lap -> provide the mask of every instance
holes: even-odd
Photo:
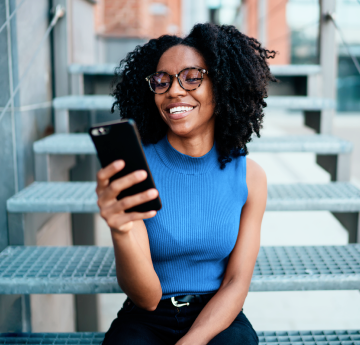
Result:
[[[153,312],[145,311],[135,306],[132,302],[126,301],[122,309],[118,314],[118,318],[114,320],[103,341],[103,345],[150,345],[154,344],[163,345],[168,345],[173,344],[185,335],[200,312],[203,306],[199,307],[194,306],[179,310],[171,305],[171,307],[164,305]],[[251,324],[242,311],[235,319],[231,325],[212,339],[208,344],[211,345],[225,344],[230,345],[258,345],[258,337]]]
[[[167,345],[153,330],[140,323],[132,323],[126,322],[124,323],[119,323],[114,331],[106,336],[103,345]]]

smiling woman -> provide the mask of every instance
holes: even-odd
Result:
[[[197,24],[187,37],[163,36],[135,49],[119,64],[119,78],[114,87],[115,102],[113,108],[118,107],[123,118],[132,118],[137,123],[146,155],[157,189],[119,200],[115,198],[121,191],[145,179],[145,172],[139,171],[109,183],[109,178],[122,169],[127,162],[118,161],[99,171],[97,191],[101,215],[110,227],[114,246],[117,276],[119,284],[128,297],[105,336],[104,345],[117,344],[192,344],[258,344],[257,335],[242,310],[249,288],[260,244],[260,228],[266,204],[267,190],[265,173],[256,163],[246,158],[248,143],[253,133],[260,135],[268,81],[277,81],[270,73],[266,60],[276,54],[261,47],[259,42],[242,34],[234,26],[218,26],[211,24]],[[129,208],[155,198],[160,194],[163,207],[159,212],[152,211],[146,213],[124,212]]]
[[[214,108],[213,112],[215,123],[215,139],[219,155],[218,159],[222,169],[234,157],[248,154],[246,144],[250,141],[251,135],[255,133],[259,136],[263,115],[263,109],[266,105],[267,89],[268,82],[277,80],[271,75],[266,59],[275,58],[275,52],[264,49],[258,41],[243,34],[232,26],[219,26],[211,24],[197,24],[186,38],[167,35],[151,40],[145,45],[136,47],[134,51],[129,53],[126,59],[122,60],[118,69],[118,75],[113,94],[116,99],[113,108],[118,107],[123,118],[133,118],[137,124],[144,144],[155,143],[163,138],[168,129],[168,123],[163,121],[159,114],[158,101],[159,93],[156,91],[154,104],[154,93],[149,90],[149,82],[144,79],[160,72],[166,72],[167,76],[179,73],[183,68],[194,67],[206,70],[201,85],[187,95],[197,95],[198,92],[207,94],[201,91],[205,84],[210,84],[212,98],[207,99],[207,103],[212,101]],[[182,78],[177,79],[173,77],[166,80],[167,86],[171,85],[171,89],[181,88]],[[171,61],[172,66],[164,66],[163,54],[177,61]],[[183,51],[182,55],[187,58],[187,64],[183,61],[179,62],[178,51]],[[164,97],[169,97],[170,90],[163,93]]]

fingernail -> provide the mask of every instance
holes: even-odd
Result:
[[[136,176],[139,178],[144,178],[146,176],[146,172],[144,171],[140,171],[136,173]]]
[[[124,163],[124,161],[122,160],[117,161],[115,162],[115,166],[116,168],[120,168],[123,167]]]
[[[152,197],[156,195],[156,190],[150,190],[148,193],[150,197]]]

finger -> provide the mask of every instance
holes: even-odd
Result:
[[[135,206],[140,205],[151,200],[155,199],[159,194],[157,190],[153,188],[141,193],[140,193],[127,197],[125,197],[121,199],[114,204],[110,206],[111,210],[112,213],[116,213],[123,212]]]
[[[119,215],[115,215],[112,217],[108,219],[107,223],[111,228],[116,229],[122,231],[129,230],[132,228],[133,224],[129,224],[137,220],[147,219],[150,218],[154,217],[157,213],[158,212],[154,210],[152,211],[141,213],[140,212],[124,213]]]
[[[102,191],[100,190],[107,187],[109,183],[109,179],[118,172],[122,170],[125,166],[125,162],[122,160],[117,160],[110,164],[104,168],[100,169],[97,174],[97,184],[98,188],[97,189],[97,193]]]
[[[105,198],[106,199],[112,199],[116,198],[119,193],[124,190],[146,179],[148,173],[144,170],[138,170],[116,180],[111,182],[111,183],[104,191],[104,195],[101,196]]]

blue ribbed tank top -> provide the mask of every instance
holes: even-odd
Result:
[[[163,294],[162,299],[189,294],[204,294],[214,292],[219,289],[227,266],[229,255],[233,249],[238,235],[241,211],[247,197],[246,172],[246,157],[242,156],[235,158],[221,171],[215,144],[207,154],[201,157],[192,157],[181,153],[172,147],[166,136],[157,143],[144,146],[144,151],[162,202],[162,208],[155,217],[144,220],[148,232],[152,261],[162,287]]]

